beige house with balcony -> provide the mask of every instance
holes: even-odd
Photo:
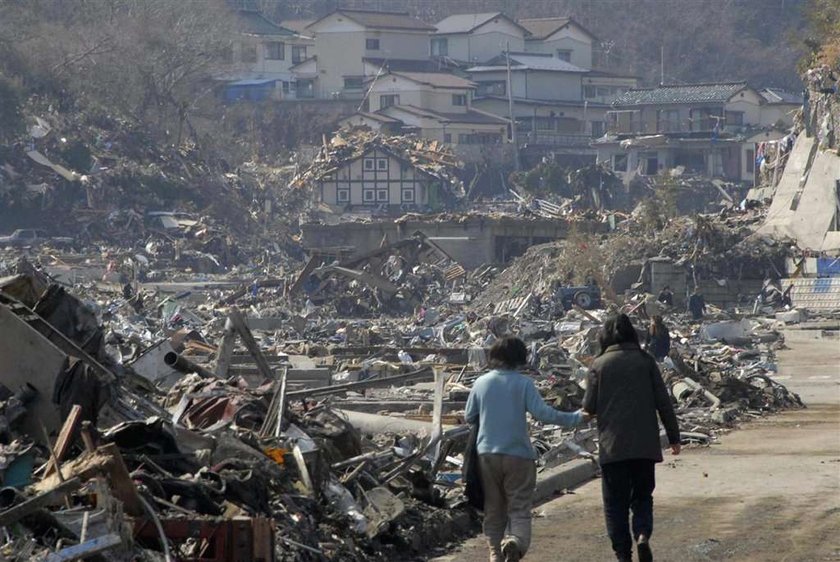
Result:
[[[362,10],[339,9],[307,25],[305,29],[306,34],[314,36],[314,58],[294,71],[311,80],[313,97],[325,99],[361,99],[364,94],[364,86],[367,76],[365,59],[372,58],[425,61],[429,60],[430,37],[434,27],[403,12],[386,12]]]
[[[513,51],[525,51],[525,38],[529,31],[499,11],[489,13],[461,14],[452,15],[435,24],[437,31],[431,35],[431,57],[450,59],[459,63],[474,64],[486,62],[497,56],[507,48]]]

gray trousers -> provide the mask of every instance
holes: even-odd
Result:
[[[491,550],[491,561],[499,556],[501,542],[506,535],[515,537],[519,543],[521,556],[527,551],[531,540],[531,511],[536,478],[536,466],[534,460],[514,456],[498,454],[480,454],[479,459],[480,472],[484,493],[484,533],[487,537]]]

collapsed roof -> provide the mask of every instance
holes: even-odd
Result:
[[[411,135],[401,136],[389,136],[365,130],[352,130],[338,132],[329,143],[325,142],[319,153],[310,166],[295,177],[291,184],[294,188],[301,188],[334,172],[344,165],[357,159],[375,149],[387,152],[399,159],[407,162],[425,174],[440,181],[456,194],[462,192],[462,185],[455,172],[463,165],[444,143]]]

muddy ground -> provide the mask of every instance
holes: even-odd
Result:
[[[801,395],[809,407],[803,410],[790,411],[753,421],[724,436],[717,445],[687,450],[677,458],[666,453],[666,461],[658,467],[655,497],[655,529],[652,543],[656,560],[680,562],[711,561],[777,561],[781,562],[840,561],[840,340],[835,332],[789,331],[786,335],[789,349],[779,352],[779,379]],[[534,543],[525,561],[605,561],[613,559],[604,528],[599,481],[595,480],[535,509]],[[432,559],[438,562],[468,562],[488,560],[483,538],[477,536],[447,555]]]

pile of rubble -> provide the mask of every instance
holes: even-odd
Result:
[[[808,70],[802,78],[805,85],[806,98],[802,113],[802,126],[809,136],[816,137],[820,150],[837,150],[840,137],[840,122],[837,118],[838,86],[838,77],[836,72],[827,65],[823,65]]]
[[[545,245],[497,276],[498,268],[487,266],[468,272],[429,239],[418,233],[361,256],[314,255],[301,271],[255,267],[240,278],[203,276],[168,289],[129,282],[122,286],[63,278],[70,291],[22,260],[11,265],[16,274],[0,280],[0,421],[3,466],[0,523],[7,531],[0,548],[24,558],[102,555],[113,560],[387,560],[418,557],[477,528],[477,516],[465,503],[461,471],[467,432],[462,415],[472,382],[489,368],[486,349],[500,336],[517,333],[531,349],[527,372],[549,402],[566,411],[578,408],[583,397],[587,369],[598,353],[597,332],[608,311],[628,312],[641,330],[652,315],[664,314],[672,335],[672,351],[661,365],[687,441],[705,444],[739,421],[777,409],[801,406],[799,399],[773,380],[776,349],[783,345],[776,320],[713,309],[700,324],[642,294],[617,303],[599,297],[583,306],[551,279],[569,277],[561,258],[575,259],[576,272],[590,288],[598,280],[588,278],[579,238],[571,237],[566,247]],[[592,426],[573,430],[535,423],[531,427],[542,479],[580,462],[594,475],[598,434]],[[743,216],[677,221],[662,234],[664,253],[691,252],[705,259],[723,245],[735,246],[730,231],[750,222]],[[495,291],[493,278],[520,288],[471,306],[468,295]],[[552,290],[540,296],[534,289],[544,282]]]
[[[743,278],[747,274],[762,274],[769,269],[775,272],[784,271],[784,260],[791,250],[791,245],[773,238],[754,234],[763,217],[761,210],[728,210],[715,215],[699,215],[692,217],[677,217],[662,224],[649,224],[643,213],[638,212],[616,224],[615,231],[600,237],[572,231],[566,240],[533,246],[490,283],[474,300],[475,307],[482,307],[528,293],[547,296],[556,285],[582,285],[594,279],[601,287],[610,287],[618,274],[633,264],[643,264],[654,258],[666,259],[686,269],[686,274],[694,280],[707,279]],[[621,215],[613,215],[617,221]]]

